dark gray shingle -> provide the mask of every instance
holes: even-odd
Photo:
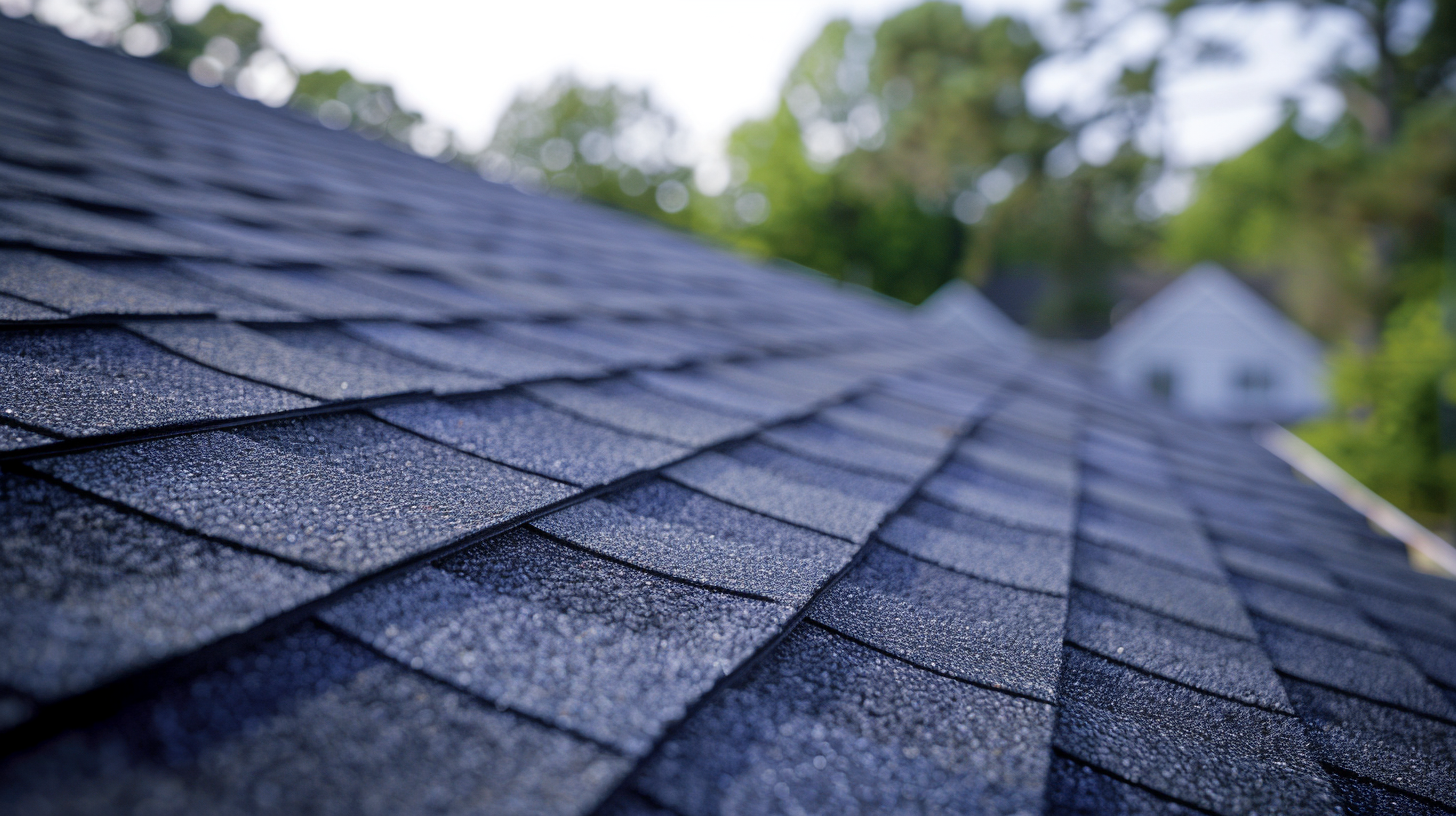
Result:
[[[170,353],[118,328],[70,328],[5,332],[0,337],[0,407],[5,417],[61,436],[71,437],[110,434],[153,427],[270,414],[317,405],[313,400],[224,374]]]
[[[979,688],[920,670],[811,626],[798,628],[740,683],[717,696],[673,737],[639,775],[633,786],[677,811],[692,816],[733,813],[802,812],[823,813],[926,811],[936,812],[1029,813],[1038,811],[1050,753],[1046,749],[1052,722],[1051,706]]]
[[[85,731],[64,734],[0,768],[0,800],[24,814],[145,811],[162,814],[320,813],[333,814],[424,812],[442,813],[577,814],[607,793],[629,766],[625,760],[601,748],[508,713],[410,671],[332,633],[307,625],[229,660],[226,666],[170,688]]]
[[[395,581],[363,590],[322,614],[328,622],[353,633],[390,656],[497,703],[590,736],[630,753],[644,753],[667,724],[785,623],[791,609],[692,587],[598,559],[527,532],[514,531]]]
[[[814,621],[915,664],[982,685],[1009,690],[1048,701],[1055,700],[1067,600],[1018,590],[955,573],[911,558],[884,547],[877,547],[810,607],[809,614]]]
[[[40,460],[34,466],[65,481],[182,526],[326,568],[349,572],[370,572],[560,500],[577,491],[563,484],[513,470],[420,438],[365,416],[347,414],[273,423],[164,439]]]
[[[686,456],[691,449],[640,436],[626,434],[598,424],[586,422],[516,394],[502,394],[447,402],[432,400],[375,408],[374,415],[447,445],[505,464],[583,486],[603,484],[641,470],[654,469]]]

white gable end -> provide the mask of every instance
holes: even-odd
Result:
[[[1323,351],[1315,340],[1218,265],[1206,264],[1195,267],[1127,317],[1099,342],[1099,366],[1125,391],[1163,397],[1179,409],[1211,419],[1244,421],[1263,419],[1282,420],[1315,413],[1323,407]]]

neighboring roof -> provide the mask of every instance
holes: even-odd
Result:
[[[1175,345],[1185,333],[1184,328],[1191,315],[1216,316],[1226,332],[1241,331],[1259,340],[1270,351],[1302,364],[1318,365],[1323,353],[1318,341],[1267,302],[1236,277],[1218,264],[1206,261],[1191,268],[1123,318],[1099,342],[1099,352],[1105,360],[1113,361],[1151,346]]]
[[[941,330],[960,333],[972,340],[987,343],[1007,350],[1024,351],[1028,349],[1030,338],[1026,330],[1014,322],[975,287],[964,281],[957,279],[946,283],[918,307],[917,314],[929,325]]]
[[[0,520],[0,740],[0,810],[11,813],[874,813],[1436,813],[1456,808],[1456,597],[1450,582],[1410,571],[1404,550],[1246,439],[1106,395],[1078,372],[928,330],[904,312],[751,266],[610,210],[522,193],[192,84],[183,75],[66,40],[37,26],[0,22]]]

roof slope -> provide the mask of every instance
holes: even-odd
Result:
[[[933,334],[904,312],[750,266],[608,211],[520,193],[193,85],[182,76],[11,21],[0,24],[0,407],[0,560],[5,590],[0,606],[0,804],[6,812],[703,814],[784,812],[1165,813],[1436,813],[1456,808],[1456,597],[1450,583],[1409,571],[1402,549],[1247,441],[1099,393],[1075,372]]]

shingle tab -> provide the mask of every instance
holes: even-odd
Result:
[[[848,542],[798,528],[724,504],[665,481],[656,481],[601,500],[587,500],[531,523],[535,528],[577,545],[644,568],[723,589],[771,598],[797,606],[804,604],[823,582],[847,563],[855,550]]]
[[[1131,670],[1075,649],[1067,649],[1060,704],[1055,746],[1090,765],[1115,771],[1123,778],[1219,814],[1277,813],[1286,814],[1335,814],[1337,801],[1319,766],[1305,751],[1303,729],[1298,720],[1212,696]]]
[[[1224,574],[1210,545],[1200,532],[1191,525],[1155,524],[1088,501],[1083,501],[1078,524],[1079,535],[1100,545],[1112,547],[1145,559],[1155,559],[1173,567],[1202,575],[1214,580],[1222,580]]]
[[[351,324],[346,327],[350,333],[395,352],[438,367],[472,373],[510,383],[565,377],[592,377],[607,374],[607,368],[599,363],[564,352],[551,353],[539,347],[525,347],[501,339],[488,331],[459,326],[429,328],[402,323],[377,321]]]
[[[810,607],[809,616],[818,623],[915,664],[982,685],[1013,691],[1051,702],[1055,698],[1066,609],[1066,599],[1022,591],[985,582],[909,558],[885,547],[875,547],[849,574],[835,584]]]
[[[235,265],[194,263],[186,267],[189,272],[206,279],[217,288],[236,292],[252,300],[319,319],[389,318],[396,319],[424,319],[439,318],[439,312],[426,302],[396,292],[393,297],[376,296],[350,281],[322,272],[248,268]]]
[[[1070,579],[1072,547],[1070,539],[1005,526],[953,511],[936,504],[915,500],[900,514],[890,520],[876,533],[880,539],[895,548],[961,573],[1008,585],[1049,593],[1065,594]]]
[[[1045,812],[1051,816],[1107,816],[1112,813],[1121,816],[1197,816],[1200,811],[1182,805],[1170,799],[1111,776],[1069,757],[1057,755],[1053,758],[1047,785],[1047,807]]]
[[[484,390],[496,385],[493,381],[470,375],[432,369],[380,352],[344,360],[328,344],[332,330],[321,328],[303,330],[315,334],[315,344],[294,334],[292,343],[227,322],[135,323],[129,328],[186,357],[227,372],[328,400],[358,399],[410,392],[447,392]]]
[[[66,313],[8,295],[0,294],[0,321],[10,322],[23,321],[38,321],[63,319],[67,317]]]
[[[826,813],[925,811],[1014,814],[1038,811],[1049,758],[1046,748],[1052,724],[1052,709],[1048,705],[987,690],[920,670],[813,627],[799,627],[740,683],[716,697],[679,731],[640,773],[633,786],[683,814],[797,812]]]
[[[1284,712],[1293,712],[1268,656],[1253,642],[1231,638],[1132,607],[1088,591],[1073,592],[1065,640],[1113,661],[1124,663],[1146,672],[1214,694]]]
[[[1073,581],[1082,586],[1136,606],[1194,625],[1201,626],[1232,636],[1251,640],[1256,636],[1246,613],[1229,587],[1148,564],[1118,551],[1080,542],[1077,547],[1073,565]]]
[[[1286,674],[1376,700],[1456,721],[1456,708],[1409,663],[1401,657],[1351,646],[1341,642],[1311,634],[1262,619],[1255,619],[1264,646],[1277,669]]]
[[[500,394],[486,397],[446,402],[431,400],[371,409],[376,416],[440,442],[480,456],[574,484],[592,486],[622,478],[634,472],[656,468],[685,457],[691,449],[669,443],[620,432],[598,424],[586,422],[516,394]]]
[[[642,370],[632,373],[633,380],[652,390],[674,398],[722,412],[741,415],[764,422],[775,421],[803,411],[808,407],[806,400],[784,398],[781,389],[760,387],[746,388],[723,376],[719,367],[694,367],[669,371]]]
[[[827,488],[802,483],[710,450],[667,469],[664,473],[675,481],[719,499],[786,521],[862,544],[892,506],[858,498]]]
[[[669,399],[648,391],[626,379],[614,379],[585,384],[571,383],[550,383],[527,386],[528,392],[534,397],[581,416],[625,431],[652,436],[674,443],[694,447],[711,445],[749,432],[756,427],[752,420],[708,410]]]
[[[19,814],[128,812],[142,805],[150,813],[303,813],[338,814],[403,812],[541,814],[578,814],[609,790],[629,767],[625,760],[601,748],[508,713],[410,671],[315,626],[305,625],[186,683],[170,688],[85,731],[65,734],[0,768],[0,800]]]
[[[801,422],[769,428],[760,434],[758,439],[791,452],[851,469],[881,474],[901,480],[915,481],[935,466],[939,457],[918,451],[882,444],[867,438],[849,433],[817,420],[807,420]]]
[[[286,564],[183,533],[40,480],[22,475],[0,475],[0,575],[7,590],[0,604],[0,682],[44,701],[83,691],[118,674],[197,647],[321,595],[341,582],[338,578]]]
[[[1279,622],[1345,641],[1366,648],[1389,651],[1393,650],[1391,643],[1381,632],[1370,624],[1348,603],[1317,598],[1260,582],[1234,578],[1234,584],[1250,611]]]
[[[364,590],[323,613],[325,620],[355,634],[387,654],[502,705],[557,724],[634,754],[645,752],[664,727],[787,621],[791,609],[676,583],[574,551],[529,532],[515,531],[396,581]]]
[[[71,328],[40,331],[17,331],[0,333],[0,403],[7,418],[65,437],[115,433],[152,427],[269,414],[313,406],[314,400],[229,376],[174,355],[118,328]]]
[[[1067,498],[980,474],[969,480],[963,469],[937,474],[922,487],[923,495],[957,510],[976,515],[995,522],[1056,535],[1070,536],[1073,526],[1073,503]]]
[[[60,479],[188,528],[331,569],[352,572],[370,572],[564,498],[577,491],[560,483],[512,470],[422,439],[368,417],[348,414],[288,421],[158,440],[40,460],[32,465]]]
[[[1309,739],[1325,760],[1360,775],[1403,790],[1438,801],[1448,807],[1456,808],[1456,778],[1451,771],[1456,765],[1456,726],[1426,718],[1295,680],[1288,680],[1285,687],[1305,723]]]

